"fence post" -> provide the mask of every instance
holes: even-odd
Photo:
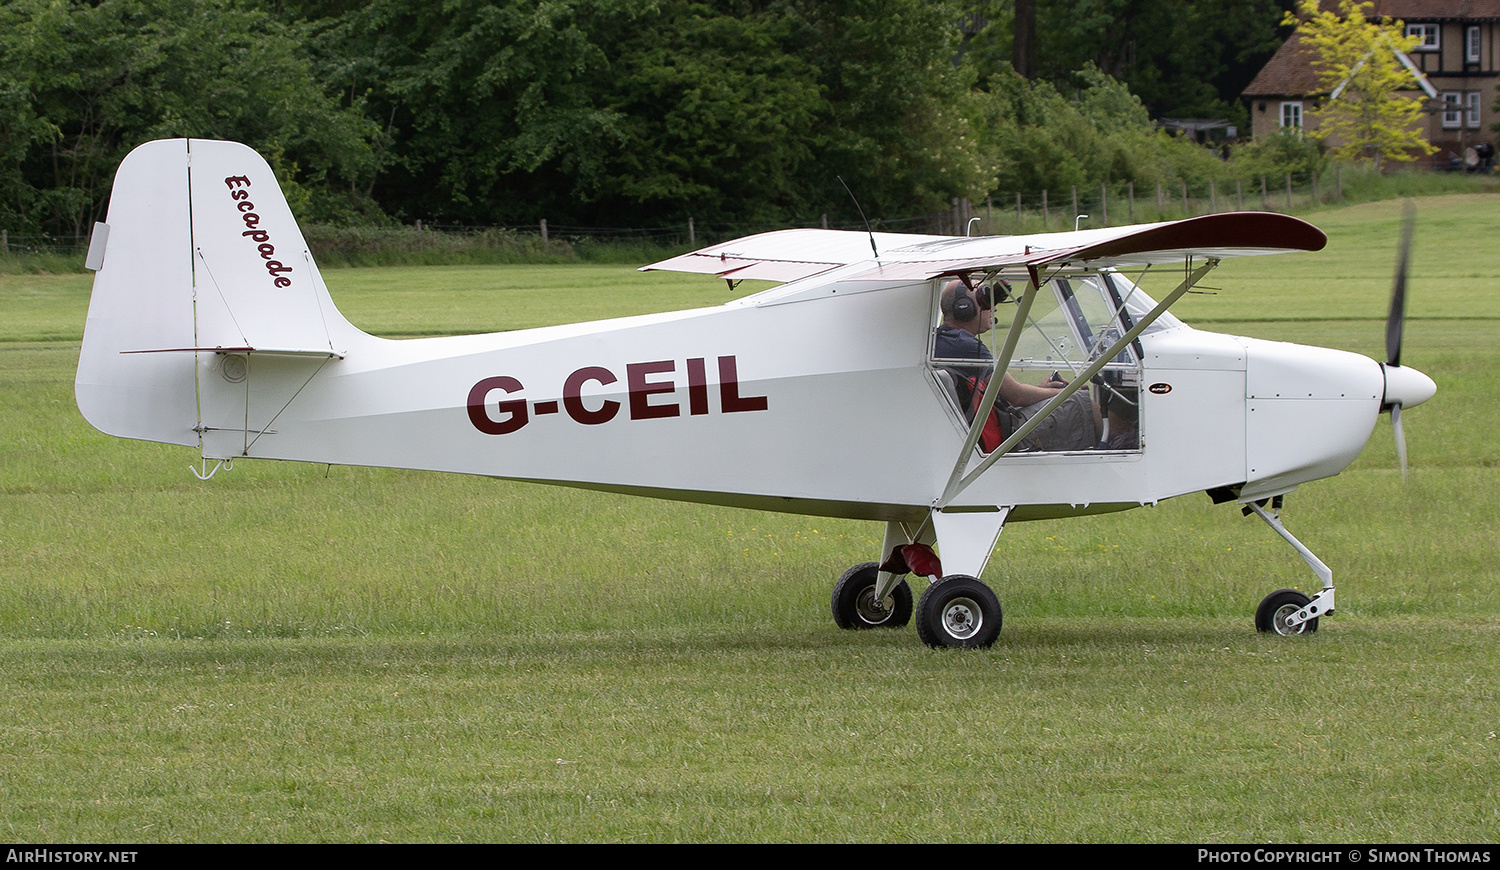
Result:
[[[1107,205],[1107,184],[1101,184],[1101,217],[1103,226],[1109,226],[1108,210]]]
[[[1077,218],[1079,214],[1078,194],[1076,184],[1072,188],[1072,205],[1073,203],[1072,215],[1075,227],[1077,224]]]
[[[688,222],[688,233],[690,246],[696,246],[695,231],[694,219],[690,215]]]
[[[1134,210],[1134,200],[1133,181],[1128,183],[1128,221],[1131,225],[1135,223]]]
[[[1048,201],[1048,193],[1047,189],[1043,189],[1042,194],[1042,203],[1044,226],[1044,231],[1050,230],[1050,217]]]
[[[423,229],[422,223],[421,219],[416,219],[415,224],[415,229],[420,233]]]
[[[547,219],[540,219],[540,228],[541,238],[544,243],[549,241],[548,232]]]
[[[828,229],[828,217],[826,213],[823,213],[821,217],[821,228],[825,230]]]

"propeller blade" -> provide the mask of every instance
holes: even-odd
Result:
[[[1399,366],[1405,316],[1408,262],[1415,221],[1415,208],[1411,201],[1407,199],[1403,211],[1403,223],[1389,314],[1386,329],[1386,364]]]
[[[1401,420],[1401,404],[1396,404],[1391,407],[1391,417],[1396,448],[1404,482],[1406,480],[1408,464],[1404,431]]]

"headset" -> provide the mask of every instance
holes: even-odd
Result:
[[[992,310],[992,285],[987,283],[981,284],[971,294],[967,285],[961,282],[955,291],[952,306],[952,317],[955,322],[967,323],[978,317],[979,310]],[[1004,299],[1006,295],[1005,289],[1001,289],[1001,298]]]

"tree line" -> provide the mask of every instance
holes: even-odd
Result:
[[[258,149],[276,168],[295,211],[306,220],[348,226],[403,222],[521,225],[542,217],[577,226],[652,226],[698,220],[775,223],[857,215],[845,184],[872,218],[938,211],[956,197],[982,200],[993,191],[1206,179],[1316,171],[1317,150],[1301,140],[1258,144],[1227,164],[1200,146],[1158,132],[1153,117],[1227,117],[1249,127],[1236,95],[1279,43],[1286,0],[556,0],[449,0],[441,4],[386,0],[6,0],[0,8],[0,225],[15,230],[81,234],[103,214],[114,169],[130,149],[149,139],[183,136],[234,139]]]

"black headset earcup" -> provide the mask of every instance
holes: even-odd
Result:
[[[966,287],[960,284],[956,289],[952,308],[954,321],[961,323],[966,323],[974,319],[977,315],[977,307],[973,298],[969,293]]]

